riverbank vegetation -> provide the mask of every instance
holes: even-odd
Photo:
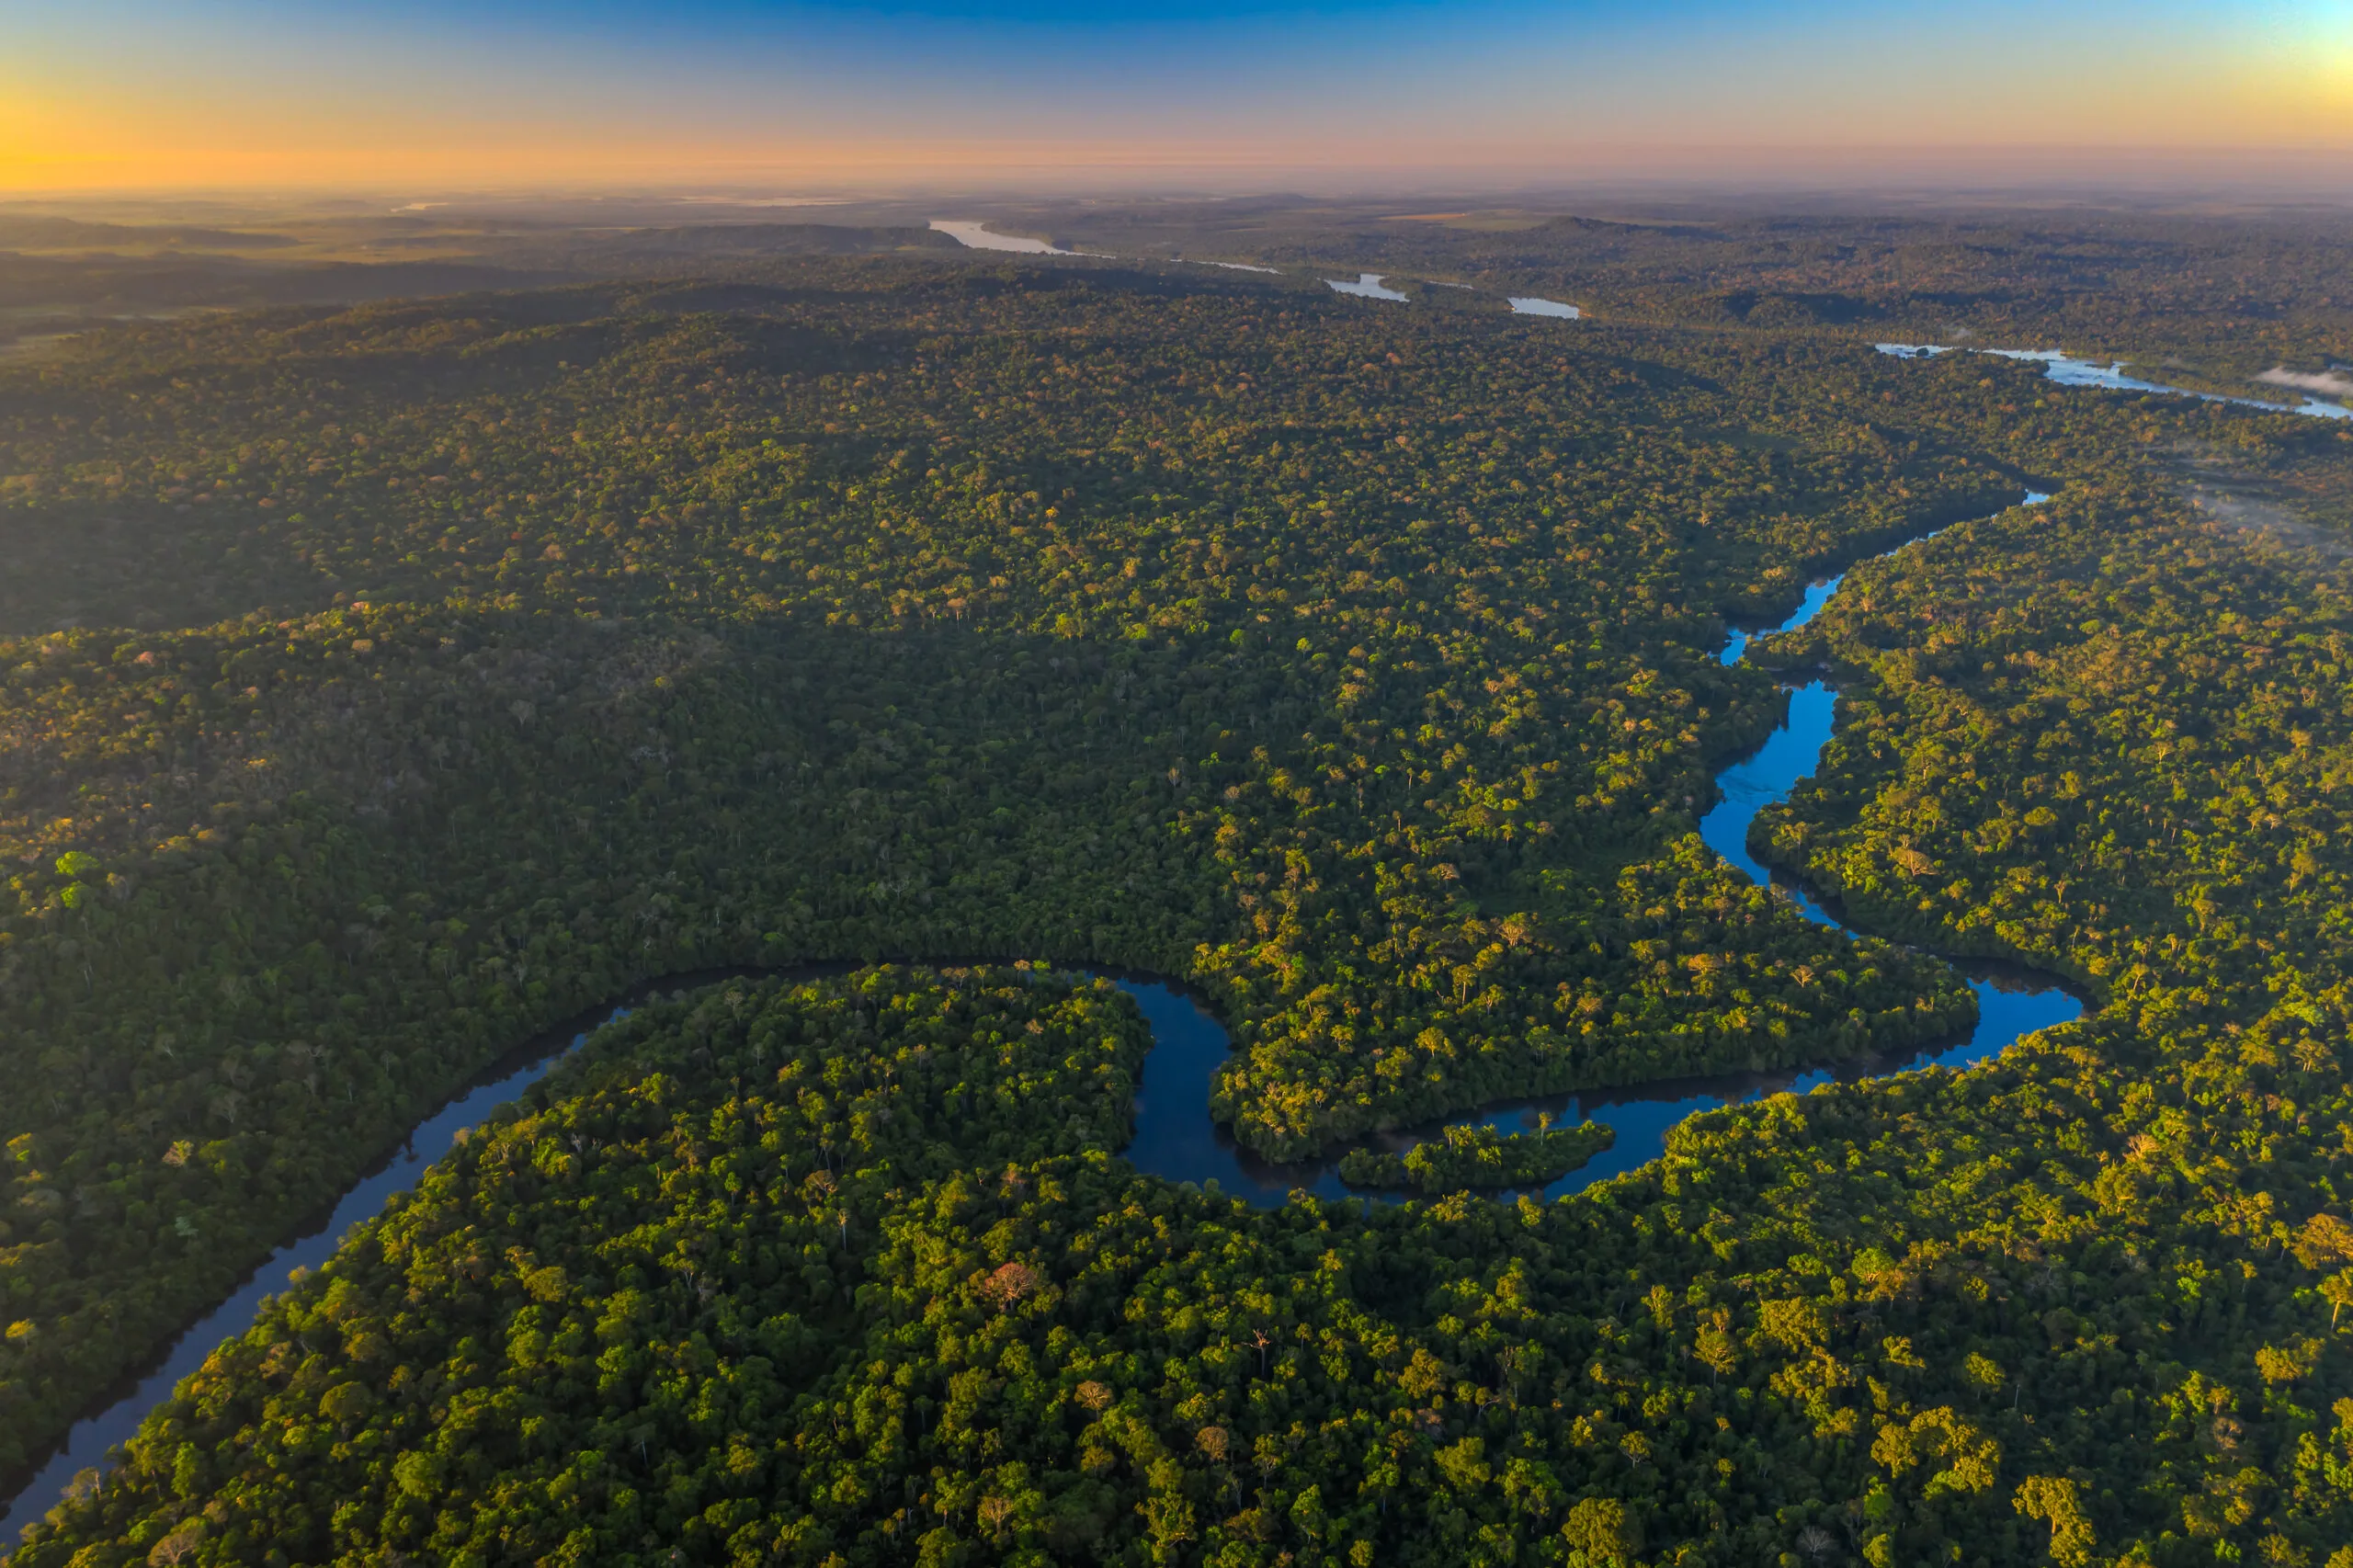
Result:
[[[1615,1143],[1614,1131],[1607,1125],[1587,1120],[1574,1126],[1505,1135],[1491,1126],[1450,1126],[1399,1154],[1369,1148],[1352,1149],[1338,1164],[1339,1176],[1351,1185],[1369,1187],[1409,1188],[1435,1196],[1465,1189],[1495,1190],[1519,1187],[1540,1187],[1574,1171]]]
[[[1212,1104],[1253,1150],[1290,1155],[1514,1096],[1904,1050],[1967,1024],[1969,994],[1933,959],[1812,927],[1697,844],[1712,771],[1772,722],[1771,664],[1836,663],[1853,684],[1819,790],[1761,819],[1761,847],[1892,935],[2028,958],[2086,982],[2103,1008],[1979,1070],[1845,1085],[1694,1120],[1661,1163],[1564,1204],[1302,1205],[1263,1215],[1132,1175],[1115,1159],[1139,1037],[1122,1003],[1030,971],[724,989],[632,1025],[280,1305],[153,1426],[121,1483],[74,1506],[28,1562],[229,1561],[477,1554],[479,1560],[1197,1560],[1920,1561],[2325,1562],[2347,1538],[2341,1329],[2343,1089],[2341,558],[2213,526],[2168,494],[2170,452],[2283,453],[2323,438],[2277,415],[2052,390],[2024,365],[1899,362],[1812,335],[1683,335],[1394,310],[1154,274],[813,262],[791,285],[641,285],[133,328],[0,379],[0,529],[21,552],[1,705],[6,1103],[0,1466],[18,1465],[436,1099],[532,1032],[655,973],[831,957],[1126,962],[1188,977],[1238,1041]],[[1788,606],[1812,571],[2014,501],[2029,481],[2063,493],[1860,571],[1815,632],[1718,666],[1722,618]]]
[[[1870,676],[1815,778],[1755,827],[1757,850],[1834,890],[1870,925],[1958,949],[2015,952],[2125,995],[2196,985],[2202,1012],[2261,994],[2290,1008],[2334,1008],[2348,955],[2347,853],[2353,827],[2339,798],[2353,744],[2345,679],[2353,618],[2341,557],[2216,525],[2154,497],[2057,503],[2029,528],[1999,519],[1867,569],[1813,628],[1769,643],[1767,658],[1826,654]]]

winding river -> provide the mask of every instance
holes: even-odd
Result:
[[[388,1197],[413,1186],[426,1165],[453,1148],[460,1132],[529,1089],[602,1023],[628,1010],[609,1006],[540,1038],[415,1127],[404,1147],[347,1192],[315,1228],[276,1251],[238,1290],[177,1338],[162,1364],[104,1410],[74,1425],[65,1447],[9,1501],[0,1518],[28,1522],[56,1505],[79,1471],[98,1465],[218,1345],[252,1325],[263,1299],[298,1267],[313,1268],[329,1257],[352,1226],[381,1212]],[[1633,1169],[1661,1154],[1670,1130],[1693,1114],[1775,1094],[1934,1065],[1958,1068],[1990,1058],[2024,1034],[2079,1017],[2083,1003],[2047,977],[2012,966],[1961,963],[1980,1006],[1980,1019],[1967,1040],[1904,1060],[1863,1061],[1808,1073],[1738,1074],[1506,1103],[1449,1122],[1487,1124],[1508,1133],[1534,1128],[1540,1111],[1565,1124],[1594,1117],[1616,1129],[1616,1145],[1541,1191],[1548,1200]],[[1272,1208],[1300,1189],[1326,1199],[1358,1195],[1339,1180],[1335,1161],[1274,1166],[1251,1156],[1206,1114],[1211,1079],[1231,1051],[1228,1034],[1199,1004],[1169,983],[1113,975],[1147,1017],[1154,1040],[1136,1102],[1135,1135],[1123,1153],[1140,1170]],[[1760,885],[1775,881],[1745,846],[1750,821],[1813,771],[1831,735],[1837,694],[1826,682],[1790,686],[1787,718],[1758,749],[1726,767],[1717,779],[1722,797],[1699,824],[1703,840]],[[1812,585],[1795,612],[1770,631],[1795,630],[1816,617],[1843,582],[1843,574]],[[640,990],[632,1001],[754,971],[717,971],[665,978]],[[1804,918],[1842,930],[1847,929],[1799,887],[1780,886]],[[1733,628],[1721,659],[1728,665],[1742,658],[1754,632]],[[1380,1139],[1398,1150],[1439,1131],[1435,1123]]]
[[[2084,1003],[2048,977],[2015,965],[1955,960],[1979,1003],[1979,1019],[1967,1040],[1904,1059],[1859,1061],[1811,1072],[1748,1073],[1664,1082],[1518,1101],[1375,1139],[1398,1152],[1448,1126],[1483,1123],[1506,1133],[1533,1131],[1543,1112],[1563,1126],[1589,1117],[1608,1123],[1618,1134],[1614,1146],[1540,1191],[1548,1201],[1633,1169],[1662,1154],[1670,1129],[1694,1114],[1780,1092],[1804,1093],[1820,1085],[1932,1066],[1962,1067],[1992,1057],[2025,1034],[2080,1017]],[[1236,1145],[1229,1131],[1211,1122],[1203,1110],[1214,1075],[1231,1048],[1224,1029],[1198,1005],[1167,984],[1122,982],[1153,1025],[1155,1041],[1137,1099],[1136,1131],[1125,1156],[1140,1169],[1176,1180],[1189,1180],[1266,1207],[1279,1204],[1296,1188],[1328,1199],[1357,1195],[1337,1176],[1336,1160],[1272,1166]],[[1776,878],[1751,856],[1745,840],[1752,819],[1813,773],[1832,734],[1837,693],[1827,682],[1790,686],[1787,718],[1756,750],[1724,768],[1716,780],[1722,798],[1699,824],[1702,840],[1759,885],[1778,885],[1805,919],[1859,937],[1796,884]],[[1812,584],[1790,618],[1760,631],[1732,628],[1721,663],[1737,664],[1754,636],[1795,630],[1815,619],[1844,581],[1844,573]],[[2050,497],[2029,491],[2022,504],[2038,505]]]

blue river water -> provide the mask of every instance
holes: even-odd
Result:
[[[73,1426],[66,1444],[10,1501],[0,1520],[28,1525],[60,1502],[80,1471],[104,1464],[111,1449],[131,1437],[147,1413],[169,1395],[179,1381],[197,1370],[216,1346],[252,1326],[265,1296],[285,1288],[291,1270],[315,1267],[333,1255],[351,1227],[381,1212],[389,1197],[413,1187],[426,1166],[452,1149],[460,1131],[483,1121],[495,1108],[513,1099],[552,1069],[563,1057],[541,1051],[535,1059],[474,1085],[416,1126],[404,1148],[344,1194],[316,1227],[282,1246],[233,1294],[175,1341],[163,1362],[108,1407]],[[585,1031],[575,1031],[574,1047],[585,1040]]]
[[[108,1453],[219,1345],[252,1326],[265,1295],[283,1288],[291,1271],[325,1262],[353,1226],[380,1213],[390,1196],[413,1187],[426,1165],[453,1148],[460,1133],[537,1083],[602,1023],[627,1014],[627,1004],[607,1007],[544,1036],[418,1124],[404,1148],[344,1194],[315,1227],[276,1251],[236,1292],[178,1337],[163,1363],[104,1409],[74,1426],[66,1445],[10,1501],[0,1519],[26,1523],[59,1503],[80,1472],[105,1465]],[[1868,1061],[1805,1073],[1743,1074],[1564,1095],[1492,1107],[1446,1124],[1486,1124],[1507,1133],[1533,1129],[1540,1112],[1565,1125],[1592,1117],[1615,1129],[1616,1145],[1541,1191],[1548,1200],[1636,1168],[1662,1153],[1670,1130],[1693,1114],[1775,1094],[1932,1065],[1960,1067],[1990,1058],[2024,1034],[2079,1017],[2083,1003],[2045,977],[2013,967],[1961,963],[1980,1005],[1980,1020],[1968,1039],[1905,1061]],[[1111,976],[1142,1009],[1154,1033],[1125,1157],[1140,1170],[1270,1207],[1302,1190],[1328,1199],[1358,1195],[1339,1180],[1335,1158],[1293,1165],[1270,1165],[1242,1149],[1207,1113],[1211,1087],[1232,1050],[1228,1033],[1195,999],[1165,981]],[[1824,682],[1790,687],[1788,716],[1761,746],[1718,775],[1722,800],[1699,822],[1702,840],[1761,886],[1775,881],[1746,849],[1748,823],[1813,771],[1831,735],[1838,694]],[[1771,631],[1793,630],[1812,620],[1838,591],[1843,574],[1809,585],[1798,608]],[[755,971],[717,971],[665,978],[640,989],[631,1001]],[[1799,887],[1780,886],[1806,919],[1847,929]],[[1375,1142],[1399,1151],[1440,1131],[1438,1123],[1380,1136]],[[1734,628],[1721,658],[1728,665],[1745,655],[1753,633]]]
[[[2266,400],[2204,392],[2131,377],[2124,372],[2124,361],[2105,362],[2069,356],[2061,350],[1967,349],[2012,359],[2041,362],[2049,380],[2063,386],[2161,393],[2324,419],[2353,419],[2353,405],[2307,395],[2297,404],[2290,405]],[[1924,358],[1956,351],[1951,346],[1881,343],[1873,345],[1879,352],[1903,358]]]
[[[1448,1125],[1484,1124],[1506,1133],[1533,1130],[1541,1112],[1563,1126],[1588,1118],[1606,1121],[1618,1134],[1613,1147],[1541,1190],[1548,1200],[1634,1169],[1663,1153],[1668,1131],[1691,1115],[1781,1092],[1802,1093],[1836,1079],[1854,1079],[1930,1066],[1961,1067],[1988,1059],[2025,1034],[2078,1017],[2084,1003],[2048,978],[2014,965],[1958,961],[1979,1004],[1979,1020],[1967,1039],[1904,1061],[1867,1061],[1802,1073],[1745,1073],[1523,1100],[1375,1139],[1380,1145],[1400,1152]],[[1229,1131],[1212,1123],[1203,1111],[1209,1091],[1231,1048],[1225,1031],[1198,1004],[1168,985],[1126,983],[1154,1026],[1155,1040],[1138,1098],[1135,1136],[1124,1154],[1137,1168],[1176,1180],[1190,1180],[1260,1205],[1280,1204],[1296,1188],[1327,1199],[1350,1195],[1332,1159],[1290,1165],[1269,1165],[1236,1145]],[[1746,847],[1750,822],[1813,771],[1832,734],[1838,693],[1824,681],[1790,687],[1787,718],[1758,747],[1717,776],[1721,800],[1699,824],[1702,841],[1758,884],[1777,886],[1804,918],[1858,936],[1801,888],[1773,877]],[[1720,659],[1727,665],[1739,662],[1756,635],[1796,630],[1816,618],[1843,584],[1844,574],[1812,584],[1790,616],[1761,633],[1733,627]],[[2050,497],[2029,491],[2021,504],[2038,505]]]

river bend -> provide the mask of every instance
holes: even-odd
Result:
[[[332,1256],[351,1227],[380,1213],[391,1195],[406,1189],[470,1128],[540,1080],[599,1024],[627,1013],[624,1006],[600,1009],[583,1023],[550,1033],[415,1127],[404,1149],[344,1194],[319,1226],[277,1250],[243,1287],[180,1336],[160,1366],[105,1409],[74,1426],[67,1443],[0,1514],[21,1526],[57,1505],[78,1471],[99,1465],[216,1346],[252,1325],[263,1299],[296,1268],[314,1268]],[[1634,1169],[1662,1154],[1670,1130],[1692,1115],[1773,1094],[1931,1066],[1961,1067],[1991,1058],[2024,1034],[2080,1017],[2083,1003],[2046,976],[2013,966],[1959,962],[1979,1001],[1980,1019],[1967,1040],[1904,1060],[1868,1061],[1805,1073],[1742,1074],[1563,1095],[1507,1104],[1375,1139],[1399,1151],[1449,1125],[1487,1124],[1507,1133],[1533,1130],[1540,1111],[1566,1125],[1591,1117],[1615,1128],[1616,1145],[1540,1191],[1548,1200]],[[1199,1003],[1167,982],[1122,975],[1110,977],[1142,1007],[1154,1038],[1137,1099],[1134,1135],[1123,1153],[1139,1170],[1272,1207],[1300,1189],[1328,1199],[1360,1195],[1341,1182],[1333,1158],[1292,1165],[1271,1165],[1245,1152],[1206,1110],[1214,1074],[1232,1051],[1228,1034]],[[1699,824],[1703,840],[1759,885],[1777,885],[1745,845],[1750,822],[1813,771],[1831,735],[1838,694],[1825,681],[1790,686],[1788,716],[1762,744],[1718,775],[1722,798]],[[1809,585],[1797,610],[1769,631],[1795,631],[1815,618],[1841,585],[1843,574]],[[669,977],[640,989],[637,998],[751,972],[722,971]],[[1805,919],[1848,930],[1799,887],[1778,883]],[[1721,662],[1736,664],[1756,631],[1731,630]]]

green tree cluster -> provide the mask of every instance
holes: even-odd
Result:
[[[1448,1126],[1436,1137],[1421,1141],[1401,1154],[1370,1148],[1353,1149],[1338,1162],[1339,1175],[1351,1185],[1372,1187],[1412,1188],[1433,1195],[1459,1190],[1540,1187],[1578,1168],[1615,1143],[1614,1129],[1587,1120],[1572,1127],[1506,1135],[1486,1125]]]

